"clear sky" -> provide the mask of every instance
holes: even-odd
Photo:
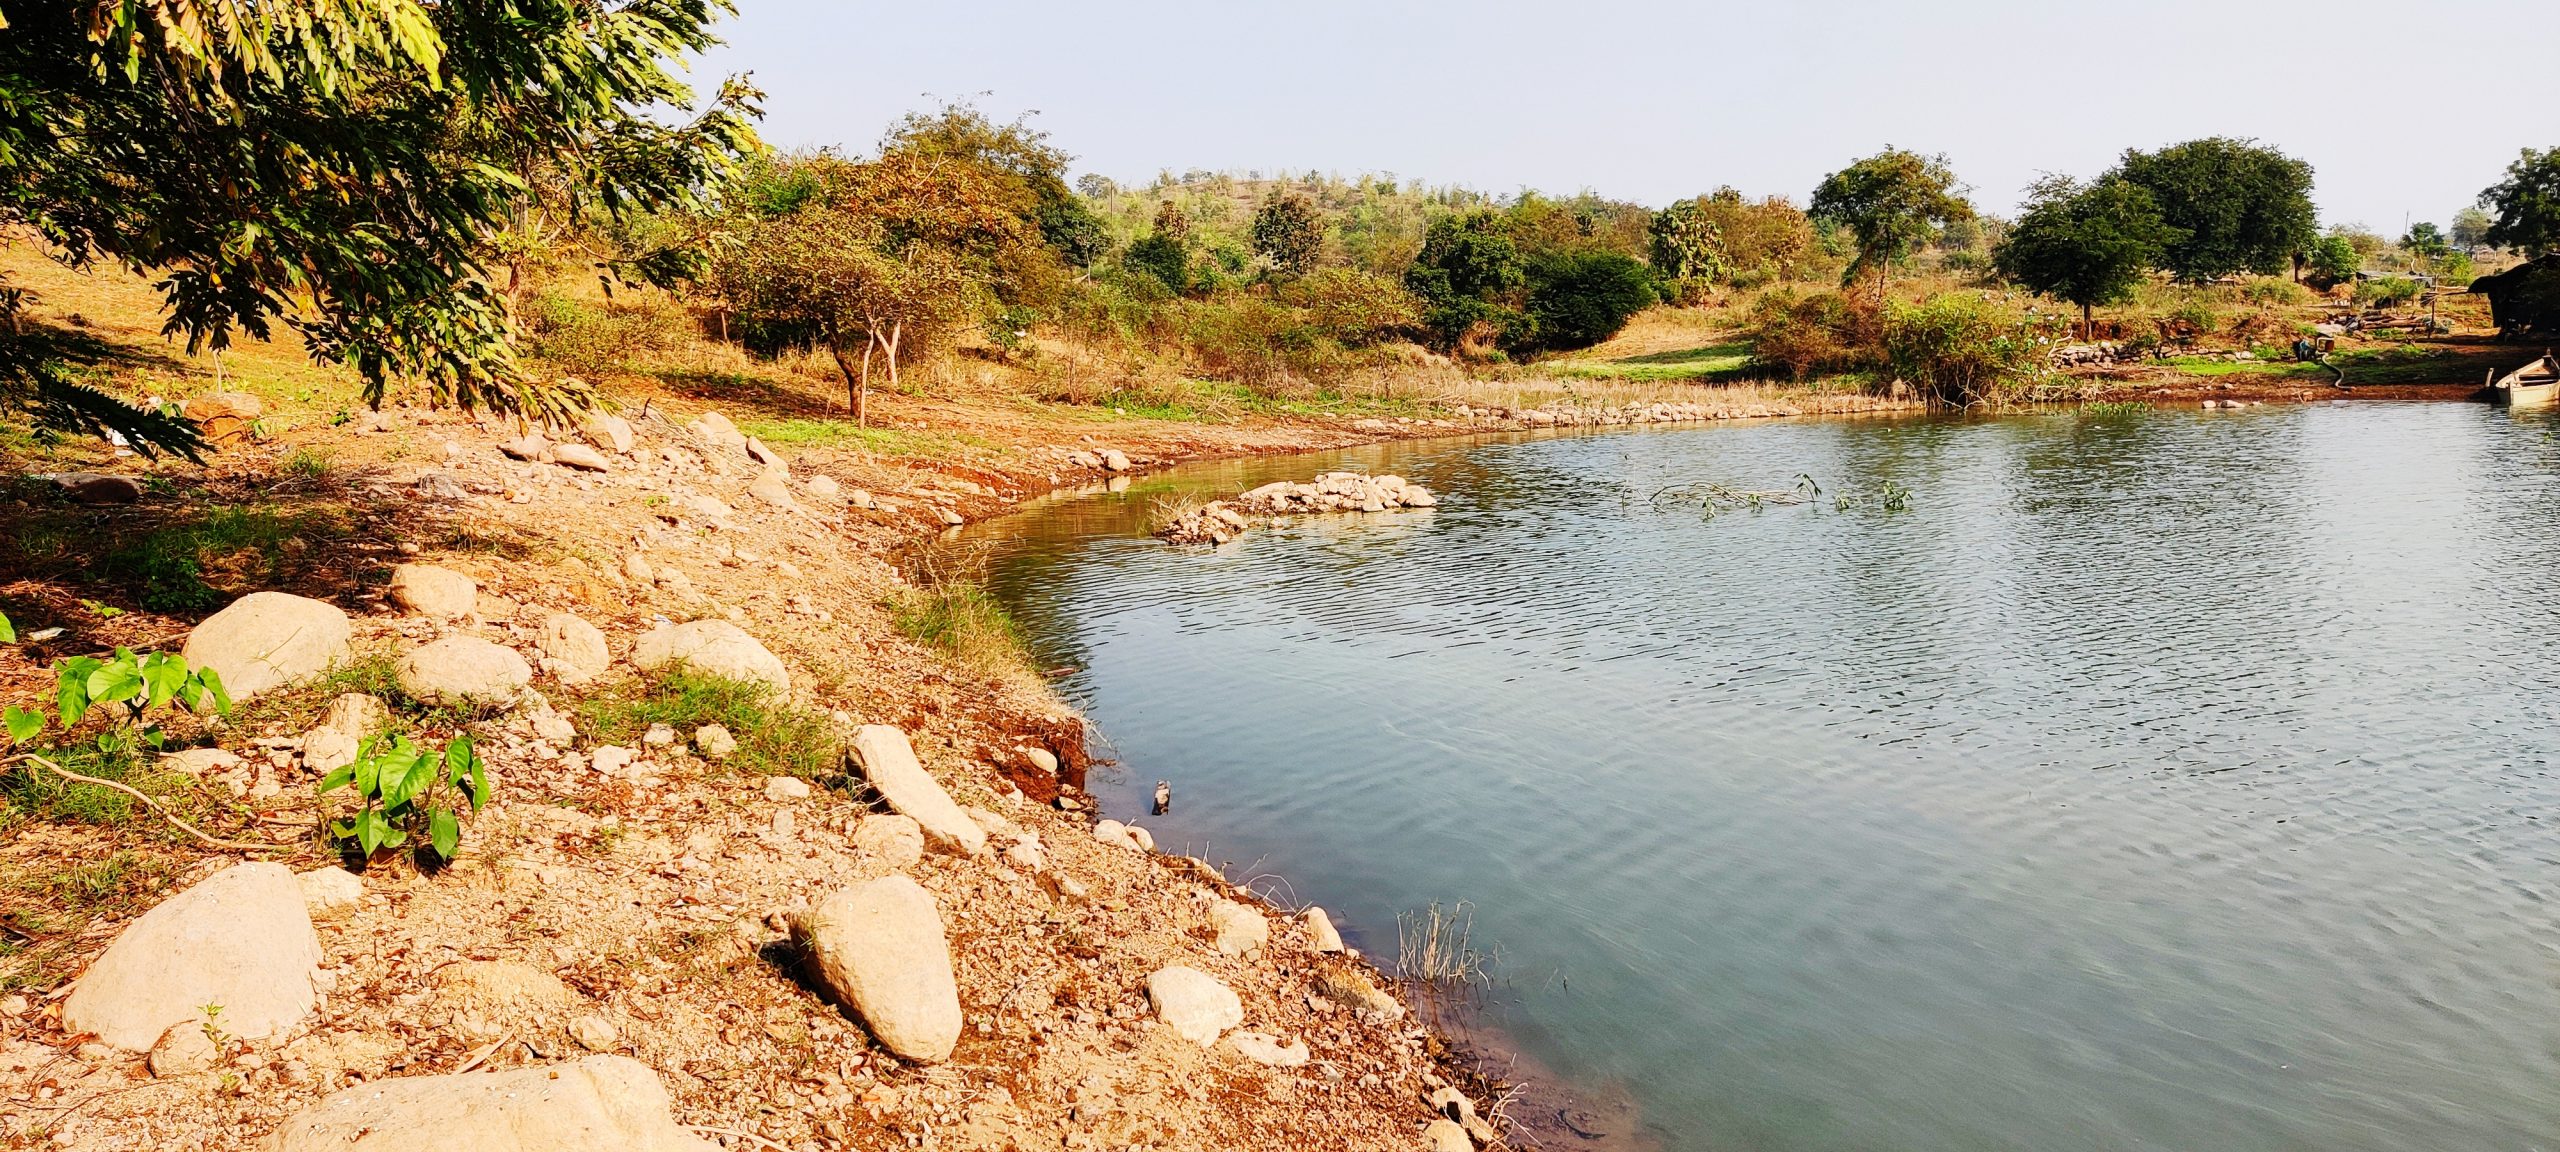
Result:
[[[1984,209],[2006,212],[2040,172],[2096,175],[2122,152],[2207,135],[2252,136],[2315,164],[2322,218],[2397,233],[2404,219],[2446,220],[2497,178],[2522,146],[2560,147],[2560,7],[2551,0],[2326,1],[2204,0],[1679,3],[1608,0],[1517,2],[853,3],[842,0],[740,0],[723,48],[700,65],[704,81],[746,70],[770,93],[765,138],[779,145],[869,147],[894,115],[960,96],[1003,118],[1029,110],[1084,171],[1132,182],[1195,168],[1383,172],[1493,191],[1593,192],[1657,205],[1721,185],[1804,200],[1823,174],[1888,144],[1947,155]]]

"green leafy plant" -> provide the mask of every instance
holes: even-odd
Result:
[[[129,731],[141,724],[146,712],[175,702],[193,712],[209,705],[227,715],[231,700],[213,668],[190,668],[181,656],[165,653],[138,654],[128,648],[118,648],[111,658],[80,656],[60,661],[56,667],[56,713],[64,729],[74,728],[101,706],[121,705],[125,710],[119,721],[96,737],[102,752],[121,745]],[[44,729],[43,716],[12,705],[5,713],[5,723],[13,741],[24,744]],[[161,738],[156,725],[143,727],[143,743],[157,745]]]
[[[461,833],[459,816],[449,802],[452,793],[459,792],[476,815],[489,796],[485,766],[468,735],[457,735],[436,750],[423,747],[396,733],[367,740],[356,761],[332,772],[317,785],[321,795],[352,784],[363,806],[353,816],[330,823],[331,838],[358,848],[367,859],[385,848],[398,848],[420,836],[438,863],[452,860],[458,851]]]

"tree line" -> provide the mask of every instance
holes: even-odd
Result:
[[[2091,311],[2155,272],[2194,284],[2241,272],[2335,278],[2354,272],[2351,239],[2317,231],[2310,165],[2255,142],[2214,137],[2124,156],[2100,177],[2041,181],[2013,221],[1978,215],[1945,159],[1892,148],[1826,176],[1803,205],[1721,189],[1658,209],[1592,195],[1497,197],[1382,179],[1160,179],[1142,189],[1068,176],[1072,158],[1026,122],[999,123],[964,105],[904,117],[865,153],[774,154],[755,137],[760,94],[739,79],[699,95],[677,79],[727,0],[514,0],[502,6],[387,0],[296,7],[294,20],[241,0],[0,3],[0,227],[35,236],[66,264],[116,266],[153,277],[166,305],[165,333],[198,352],[291,329],[321,362],[350,365],[375,403],[393,382],[420,382],[435,400],[552,419],[590,402],[573,381],[531,373],[517,359],[529,283],[568,269],[688,293],[753,348],[822,350],[837,364],[858,417],[874,379],[893,385],[917,358],[971,337],[1026,358],[1041,333],[1249,382],[1342,371],[1414,342],[1466,362],[1501,361],[1591,346],[1656,302],[1690,303],[1727,288],[1836,276],[1881,300],[1894,270],[1925,246],[1985,250],[1982,271]],[[78,346],[18,322],[20,294],[0,284],[0,401],[44,434],[115,434],[146,452],[199,453],[197,430],[174,412],[142,410],[83,382]],[[2484,243],[2535,255],[2560,249],[2560,149],[2525,153],[2449,231],[2413,226],[2402,247],[2428,252]]]

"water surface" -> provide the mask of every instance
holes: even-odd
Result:
[[[2374,405],[1963,421],[1851,420],[1420,444],[1195,469],[999,523],[996,578],[1126,766],[1097,786],[1111,815],[1142,820],[1166,849],[1203,854],[1337,912],[1358,944],[1392,957],[1398,911],[1467,901],[1480,945],[1500,947],[1499,1023],[1563,1076],[1631,1090],[1659,1142],[1676,1150],[2513,1149],[2560,1147],[2560,869],[2551,750],[2560,722],[2560,445],[2549,422],[2470,405]],[[1146,503],[1174,486],[1215,493],[1337,466],[1404,472],[1442,494],[1434,511],[1302,520],[1213,551],[1173,549],[1137,534]],[[1784,488],[1800,473],[1835,491],[1893,479],[1916,493],[1907,512],[1810,505],[1708,516],[1650,499],[1673,484]],[[1155,779],[1174,783],[1175,811],[1143,815]]]

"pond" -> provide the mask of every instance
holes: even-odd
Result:
[[[1400,912],[1465,905],[1477,947],[1497,956],[1485,1011],[1521,1050],[1572,1082],[1631,1094],[1653,1139],[1669,1150],[2422,1149],[2547,1147],[2560,1129],[2560,797],[2552,756],[2560,715],[2560,442],[2549,419],[2477,406],[2372,404],[1962,420],[1861,419],[1398,444],[1308,457],[1195,466],[1114,494],[1053,502],[991,527],[992,577],[1122,765],[1093,784],[1108,815],[1148,824],[1163,849],[1206,856],[1285,899],[1328,906],[1358,946],[1392,961]],[[1172,548],[1142,535],[1149,502],[1175,489],[1216,495],[1333,468],[1401,472],[1441,495],[1434,510],[1302,519],[1213,550]],[[1787,490],[1802,474],[1827,492],[1809,503],[1707,514],[1657,493],[1700,483]],[[1903,510],[1834,500],[1890,481],[1911,492]],[[1170,814],[1145,814],[1156,779],[1175,789]]]

